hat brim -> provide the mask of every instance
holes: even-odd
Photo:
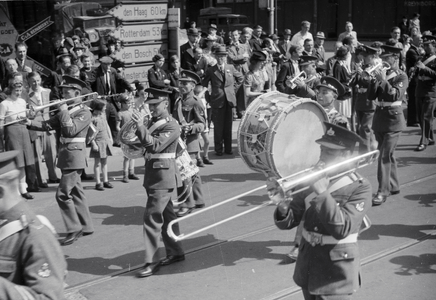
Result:
[[[78,85],[70,84],[62,84],[57,87],[62,88],[73,88],[78,90],[82,90],[82,87]]]
[[[229,55],[228,54],[228,52],[215,52],[214,55],[221,56]]]
[[[179,81],[188,82],[192,82],[196,84],[198,84],[197,81],[193,80],[195,79],[189,78],[179,78]]]
[[[161,97],[159,98],[148,99],[143,102],[145,103],[150,104],[156,104],[160,103],[164,101],[168,101],[168,98],[166,97]]]
[[[343,150],[347,149],[347,147],[338,145],[322,138],[315,141],[315,142],[321,145],[331,149],[339,150]]]
[[[327,39],[323,36],[316,36],[316,38],[321,39]]]

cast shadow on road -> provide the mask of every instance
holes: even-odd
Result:
[[[423,231],[430,231],[436,229],[436,225],[415,225],[393,224],[385,225],[373,224],[370,228],[362,233],[359,237],[360,240],[379,240],[381,235],[382,236],[403,237],[413,239],[423,238],[427,233]]]
[[[418,203],[425,207],[433,207],[432,203],[433,204],[436,204],[436,193],[431,193],[433,194],[413,194],[404,196],[404,198],[413,201],[418,201]]]
[[[104,205],[94,205],[89,208],[91,213],[96,214],[105,214],[112,215],[107,217],[102,221],[102,225],[143,225],[144,206],[115,207]]]
[[[209,182],[215,182],[213,181],[222,182],[228,182],[233,183],[237,182],[254,181],[261,181],[263,186],[263,183],[264,185],[266,179],[264,175],[261,173],[249,173],[243,174],[231,173],[228,173],[224,174],[217,174],[205,175],[201,175],[202,181]]]
[[[187,255],[185,261],[161,268],[157,275],[162,275],[193,272],[218,266],[224,266],[229,267],[234,266],[244,259],[245,265],[247,260],[276,260],[278,265],[285,265],[290,263],[285,255],[281,253],[275,253],[272,247],[283,246],[286,253],[289,249],[292,242],[284,242],[277,240],[272,240],[259,242],[235,241],[226,242],[222,240],[215,239],[213,235],[208,235],[186,240],[184,244],[216,245],[200,251],[196,251]],[[125,254],[112,258],[97,257],[79,258],[74,258],[66,257],[69,271],[97,275],[109,275],[122,270],[128,270],[137,266],[143,265],[144,253],[143,250]],[[136,272],[124,273],[123,276],[134,276]],[[162,247],[160,253],[164,253]]]
[[[395,272],[395,274],[404,276],[408,276],[424,274],[436,274],[436,270],[434,268],[436,265],[436,254],[432,253],[426,253],[418,256],[409,255],[399,256],[395,257],[390,260],[391,263],[399,265],[399,270]]]
[[[432,164],[436,164],[436,159],[433,157],[398,157],[397,160],[397,165],[399,168],[404,167],[406,167],[418,164],[428,165]]]

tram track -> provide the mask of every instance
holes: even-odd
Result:
[[[361,262],[362,267],[376,262],[388,256],[419,244],[427,240],[431,237],[436,236],[436,230],[431,232],[411,241],[377,252],[362,259]],[[68,300],[68,296],[79,292],[80,290],[113,280],[120,276],[133,272],[143,267],[143,263],[132,267],[122,269],[95,279],[91,280],[71,286],[69,286],[64,290]],[[224,240],[219,240],[190,249],[186,253],[187,256],[216,247],[218,247],[232,242],[244,240],[250,237],[256,236],[276,229],[276,225],[269,225],[261,228],[257,230],[246,233]],[[301,292],[301,288],[297,286],[293,286],[262,298],[262,300],[282,300],[286,299]],[[422,182],[436,178],[436,173],[412,180],[401,185],[402,189],[409,187]],[[87,299],[85,298],[73,298],[76,299]]]

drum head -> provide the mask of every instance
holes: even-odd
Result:
[[[273,168],[275,175],[281,177],[285,177],[307,168],[317,163],[320,156],[320,146],[314,141],[321,138],[324,133],[324,126],[323,121],[328,121],[327,115],[322,107],[317,103],[308,99],[304,99],[295,101],[287,107],[273,125],[274,130],[270,133],[269,151],[271,154],[269,163]]]

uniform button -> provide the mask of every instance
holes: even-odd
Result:
[[[316,227],[314,227],[314,231],[318,231],[318,228]]]
[[[344,253],[343,256],[345,259],[349,256],[348,255],[347,253]]]

